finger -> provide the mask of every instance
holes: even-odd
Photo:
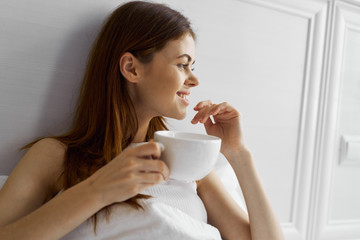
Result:
[[[144,172],[139,175],[139,180],[137,181],[141,184],[158,184],[166,180],[162,174],[154,172]]]
[[[190,121],[194,124],[199,122],[201,123],[205,123],[209,117],[213,114],[214,110],[215,109],[216,109],[218,105],[212,104],[214,105],[209,105],[200,110],[199,111],[194,117],[192,121]]]
[[[211,119],[212,118],[208,118],[204,124],[205,128],[206,129],[212,128],[210,127],[214,125],[214,124]]]
[[[204,110],[200,119],[201,124],[202,123],[205,123],[209,121],[210,119],[211,123],[212,123],[211,119],[210,118],[210,116],[215,116],[215,114],[217,114],[220,110],[221,109],[220,105],[215,105],[215,104],[205,109]]]
[[[150,139],[149,142],[153,142],[157,143],[160,147],[161,152],[163,152],[165,149],[164,143],[163,145],[161,142],[157,142],[153,139]],[[154,159],[158,159],[158,157],[154,156],[151,157]]]
[[[164,179],[168,179],[170,174],[170,171],[166,163],[160,160],[155,160],[151,161],[143,161],[138,167],[137,165],[137,170],[142,173],[144,172],[148,172],[159,173],[163,175]]]
[[[222,104],[219,104],[215,106],[210,110],[209,114],[214,116],[215,115],[219,114],[220,112],[223,108]]]
[[[217,119],[221,118],[222,119],[231,119],[236,117],[240,117],[240,113],[233,107],[227,103],[226,102],[221,104],[220,104],[217,108],[213,110],[212,115]]]
[[[204,116],[204,114],[207,108],[208,109],[210,107],[209,105],[205,107],[202,107],[204,108],[198,110],[198,114],[197,112],[191,121],[191,123],[195,124],[199,122]]]
[[[135,155],[137,157],[143,158],[147,158],[150,156],[156,159],[158,159],[161,155],[162,148],[160,144],[161,143],[158,143],[153,141],[133,148],[131,150]]]
[[[239,115],[239,114],[232,106],[225,102],[223,102],[223,103],[215,105],[205,114],[209,115],[204,117],[207,117],[211,115],[215,117],[217,115],[221,115],[231,113],[229,114],[235,115]]]
[[[202,101],[197,104],[194,108],[194,110],[198,111],[199,110],[207,106],[212,105],[213,105],[213,102],[209,100],[205,100],[207,101]]]
[[[217,119],[218,116],[227,112],[231,110],[226,106],[226,103],[221,103],[223,104],[219,104],[215,106],[210,110],[208,114],[213,116],[215,121],[216,118]]]

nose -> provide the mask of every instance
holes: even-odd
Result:
[[[186,85],[190,87],[195,87],[199,85],[199,83],[200,83],[198,78],[192,73],[191,73],[187,79],[186,78],[185,85]]]

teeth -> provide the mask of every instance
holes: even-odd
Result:
[[[178,94],[178,96],[182,98],[187,100],[188,98],[188,96],[184,94]]]

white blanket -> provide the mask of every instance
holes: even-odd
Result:
[[[170,186],[163,192],[156,188],[154,192],[144,192],[153,196],[157,196],[157,198],[140,201],[144,207],[144,210],[136,210],[126,204],[119,204],[112,207],[110,218],[108,222],[102,217],[102,213],[100,213],[97,228],[97,234],[94,236],[93,226],[90,220],[84,223],[62,239],[100,239],[104,240],[117,239],[124,239],[128,240],[137,239],[167,239],[175,240],[180,239],[193,240],[221,239],[219,231],[215,228],[205,222],[203,218],[196,217],[201,215],[201,208],[198,201],[191,195],[191,186],[185,187],[178,184]],[[246,207],[244,201],[240,188],[233,171],[223,156],[220,156],[218,163],[215,169],[228,191],[241,207],[246,211]],[[179,205],[174,208],[174,200],[168,196],[175,196],[172,192],[181,194],[182,198],[190,200],[192,207]],[[7,176],[0,176],[0,190],[2,185],[6,180]],[[187,192],[180,192],[179,189],[187,189]],[[188,212],[182,211],[183,208],[188,209]],[[193,209],[199,209],[197,212]]]
[[[145,200],[141,202],[145,210],[135,210],[126,204],[120,204],[113,207],[109,223],[104,218],[97,226],[97,234],[94,236],[93,226],[90,222],[86,222],[62,239],[100,239],[105,240],[120,239],[133,240],[137,239],[146,240],[151,240],[155,239],[160,240],[210,240],[221,239],[219,231],[210,225],[195,219],[189,215],[178,209],[157,201]]]
[[[5,175],[0,175],[0,189],[1,189],[3,185],[6,181],[7,180],[7,176]]]
[[[93,229],[93,225],[91,221],[85,222],[67,235],[63,239],[69,240],[74,239],[78,240],[83,239],[89,240],[93,239],[110,240],[120,239],[133,240],[137,239],[146,240],[151,240],[155,239],[160,240],[217,240],[221,239],[219,231],[214,227],[177,208],[164,203],[164,199],[152,198],[154,199],[140,200],[141,205],[144,207],[144,210],[136,210],[126,204],[119,204],[112,207],[109,221],[105,221],[104,212],[100,212],[97,227],[97,234],[95,235]],[[0,190],[2,185],[6,180],[7,176],[0,176]],[[177,184],[171,186],[171,190],[177,190],[177,187],[184,187]],[[188,194],[184,192],[184,197]],[[192,202],[196,207],[196,202]]]

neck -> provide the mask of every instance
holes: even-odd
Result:
[[[146,141],[146,137],[150,121],[141,122],[139,119],[138,126],[138,130],[133,141],[133,143],[137,143]]]
[[[154,116],[150,114],[146,114],[145,111],[142,111],[137,108],[136,111],[137,116],[138,120],[138,130],[133,141],[135,143],[142,142],[146,141],[146,137],[151,119],[154,117]]]
[[[132,142],[137,143],[146,141],[146,137],[151,119],[155,116],[154,115],[150,113],[143,108],[141,104],[138,104],[139,100],[137,100],[137,98],[132,97],[132,101],[134,105],[135,110],[138,121],[138,129],[134,139]],[[130,96],[136,96],[135,91],[132,87],[133,87],[133,85],[129,85]]]

